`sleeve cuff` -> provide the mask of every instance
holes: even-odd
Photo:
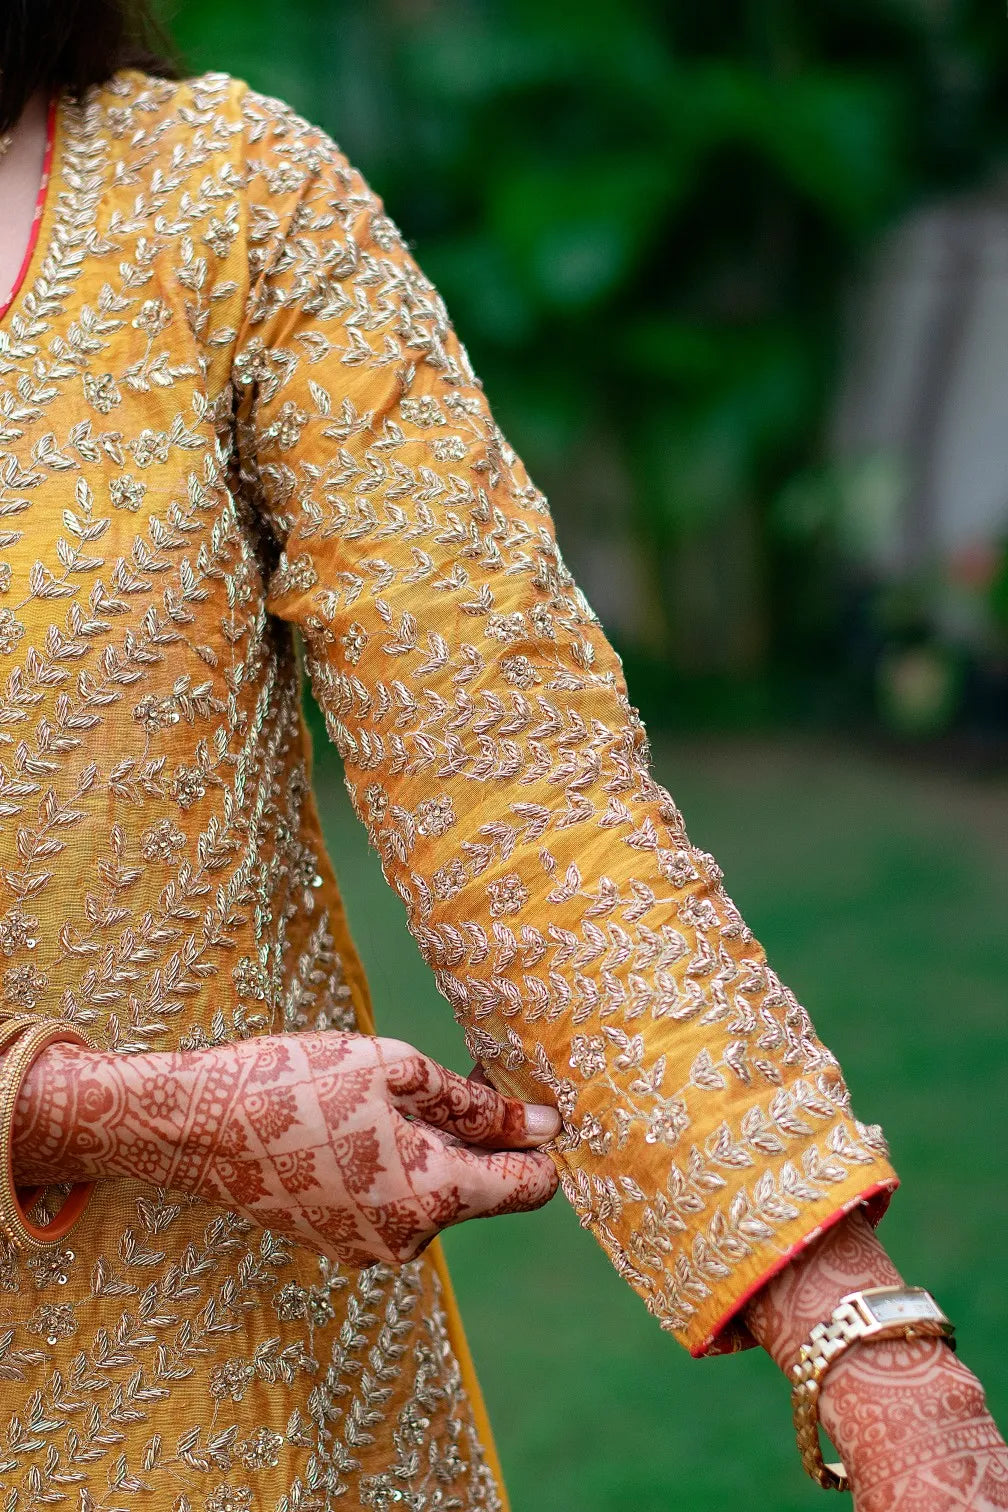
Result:
[[[889,1174],[857,1189],[837,1207],[835,1197],[822,1201],[822,1215],[811,1228],[803,1228],[815,1214],[815,1206],[804,1211],[801,1218],[782,1230],[779,1237],[780,1249],[768,1264],[765,1248],[752,1257],[749,1266],[740,1266],[731,1279],[742,1289],[726,1310],[723,1291],[709,1299],[709,1306],[697,1310],[685,1342],[690,1354],[695,1358],[731,1353],[755,1347],[757,1343],[741,1316],[741,1310],[765,1283],[830,1228],[858,1206],[863,1206],[869,1222],[876,1227],[887,1210],[892,1195],[899,1185],[899,1178],[890,1167]]]

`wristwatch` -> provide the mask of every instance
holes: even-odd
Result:
[[[793,1370],[792,1409],[799,1451],[807,1473],[824,1489],[848,1490],[849,1480],[841,1463],[825,1464],[820,1448],[818,1405],[822,1379],[830,1365],[852,1344],[863,1339],[940,1337],[955,1349],[954,1326],[930,1294],[921,1288],[900,1285],[869,1288],[844,1295],[827,1322],[817,1324],[800,1350]]]

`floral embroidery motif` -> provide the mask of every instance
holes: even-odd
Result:
[[[239,1443],[236,1452],[243,1465],[250,1470],[259,1470],[266,1466],[273,1467],[277,1465],[284,1440],[283,1435],[260,1426],[250,1438]]]
[[[54,1304],[48,1303],[40,1306],[32,1316],[28,1324],[29,1331],[45,1337],[51,1344],[72,1337],[77,1331],[77,1323],[73,1307],[68,1304]]]
[[[581,1034],[573,1036],[568,1064],[575,1068],[586,1078],[602,1074],[606,1066],[605,1041],[601,1035],[595,1034],[588,1035]]]
[[[17,908],[13,908],[0,919],[0,947],[5,955],[10,956],[22,948],[34,949],[37,944],[38,919],[21,911]]]
[[[489,911],[492,917],[499,917],[519,913],[529,900],[529,892],[518,874],[512,873],[489,884],[487,890],[489,898]]]
[[[165,432],[156,432],[148,428],[143,430],[129,445],[137,466],[141,468],[148,468],[155,463],[164,463],[168,460],[169,448],[169,439]]]
[[[129,472],[110,479],[109,488],[111,502],[115,508],[136,512],[142,503],[146,490],[146,484],[137,480]]]
[[[172,783],[172,794],[181,809],[186,810],[196,803],[206,795],[207,790],[203,770],[193,767],[181,766],[176,770]]]
[[[11,654],[18,645],[25,632],[25,625],[21,620],[17,619],[10,609],[3,607],[0,611],[0,654]]]
[[[673,799],[655,780],[616,657],[562,561],[545,500],[500,431],[443,306],[376,195],[325,134],[222,73],[174,83],[126,69],[76,102],[64,99],[51,240],[0,326],[0,393],[12,418],[0,441],[0,471],[13,498],[0,569],[0,643],[4,864],[0,871],[3,1006],[70,1016],[115,1051],[185,1050],[270,1030],[373,1028],[309,784],[296,636],[358,811],[468,1047],[504,1092],[559,1104],[566,1124],[555,1146],[565,1195],[663,1326],[697,1351],[770,1261],[834,1210],[895,1184],[881,1130],[855,1119],[839,1068],[727,896],[715,860],[691,845]],[[66,1249],[27,1258],[0,1245],[6,1328],[2,1494],[8,1501],[57,1502],[84,1469],[98,1487],[165,1484],[191,1512],[243,1512],[247,1507],[503,1509],[456,1356],[431,1254],[403,1266],[328,1267],[273,1227],[252,1231],[229,1208],[182,1203],[161,1185],[126,1185],[96,1197]],[[354,1130],[355,1089],[328,1087],[320,1065],[320,1097],[338,1100],[346,1168],[363,1173],[382,1153]],[[235,1145],[221,1171],[228,1191],[248,1180],[247,1154]],[[347,1214],[331,1211],[317,1225],[348,1242]],[[406,1214],[381,1211],[387,1233],[402,1235]],[[746,1342],[733,1324],[717,1347]]]
[[[221,1485],[208,1496],[205,1501],[206,1512],[248,1512],[252,1505],[252,1494],[250,1488]]]
[[[158,335],[170,324],[172,317],[171,310],[163,301],[157,298],[145,300],[132,322],[133,327],[141,331],[152,339]]]
[[[3,996],[6,1003],[17,1009],[30,1012],[35,1009],[48,981],[47,975],[30,964],[9,968],[3,975]]]
[[[83,380],[84,394],[88,403],[101,415],[108,415],[121,401],[121,395],[114,377],[110,372],[97,375],[85,374]]]
[[[140,846],[143,857],[149,861],[159,859],[163,861],[170,861],[175,851],[184,848],[186,841],[185,835],[173,824],[172,820],[165,818],[143,833]]]
[[[210,1377],[210,1394],[216,1399],[227,1397],[236,1402],[242,1401],[255,1375],[253,1367],[245,1360],[232,1358],[217,1366],[212,1371]]]
[[[437,837],[445,835],[457,822],[451,797],[447,794],[441,793],[418,804],[416,811],[417,828],[419,833]]]

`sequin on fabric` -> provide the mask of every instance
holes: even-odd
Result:
[[[881,1129],[855,1119],[840,1068],[726,894],[715,859],[691,844],[676,804],[650,773],[646,740],[613,651],[558,552],[547,504],[498,427],[442,303],[375,194],[325,133],[223,73],[174,84],[130,70],[60,108],[51,182],[33,259],[0,329],[0,1008],[58,1013],[123,1053],[304,1028],[374,1029],[314,802],[296,644],[346,769],[351,797],[470,1050],[502,1091],[559,1103],[566,1125],[556,1147],[564,1194],[660,1323],[694,1354],[751,1344],[733,1313],[762,1277],[849,1205],[871,1196],[878,1214],[896,1183]],[[401,1268],[337,1269],[224,1212],[124,1181],[105,1185],[61,1256],[0,1256],[1,1491],[11,1512],[56,1502],[204,1512],[502,1508],[504,1496],[431,1252]]]

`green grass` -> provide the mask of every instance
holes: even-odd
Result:
[[[655,764],[685,814],[691,839],[718,857],[728,891],[844,1066],[859,1117],[883,1123],[903,1184],[880,1231],[905,1276],[933,1290],[958,1324],[961,1354],[982,1377],[998,1420],[1008,1420],[1003,1344],[1008,1324],[1005,1254],[1008,1208],[1003,1171],[1008,1102],[1005,1008],[1008,979],[1008,784],[957,781],[890,766],[857,752],[767,740],[661,743]],[[445,1245],[516,1512],[667,1512],[671,1508],[713,1512],[742,1505],[750,1512],[813,1512],[823,1496],[801,1473],[791,1435],[786,1383],[763,1352],[695,1362],[656,1324],[560,1196],[540,1212],[460,1225],[445,1234]],[[327,839],[347,897],[351,925],[369,971],[380,1032],[405,1038],[458,1070],[471,1068],[459,1031],[405,929],[401,905],[385,883],[343,793],[337,765],[320,732],[315,738],[317,787]]]

